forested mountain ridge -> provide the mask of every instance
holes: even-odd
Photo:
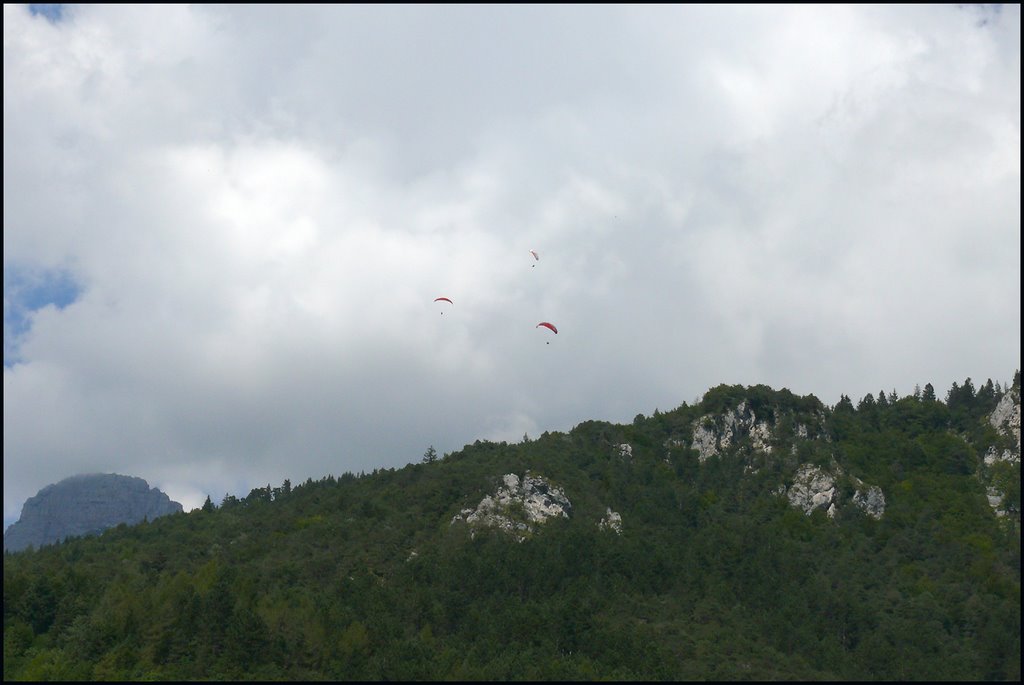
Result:
[[[629,425],[587,420],[566,433],[552,432],[514,444],[480,441],[440,458],[430,447],[420,464],[252,490],[244,499],[228,495],[217,505],[26,553],[4,555],[4,679],[787,679],[1020,680],[1020,384],[1018,371],[1010,388],[957,383],[941,401],[930,385],[906,398],[882,391],[854,403],[845,396],[834,406],[763,386],[717,386],[697,404],[635,418]]]

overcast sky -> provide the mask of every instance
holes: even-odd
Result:
[[[417,462],[430,445],[443,455],[478,439],[517,441],[593,419],[621,422],[696,401],[716,384],[765,384],[832,403],[884,390],[904,395],[930,381],[942,397],[953,382],[1009,381],[1020,366],[1020,6],[444,6],[5,6],[4,20],[4,528],[41,487],[77,473],[110,472],[142,477],[188,508],[262,486]]]

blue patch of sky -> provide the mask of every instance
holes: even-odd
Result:
[[[33,16],[42,16],[52,23],[56,23],[62,20],[64,15],[65,4],[29,4],[28,9]]]
[[[5,369],[21,361],[19,351],[21,341],[31,328],[33,313],[51,305],[61,310],[76,301],[82,289],[67,270],[56,268],[43,268],[4,263],[3,274],[4,308],[3,339],[3,361]]]

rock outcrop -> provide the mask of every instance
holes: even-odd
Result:
[[[1019,462],[1021,441],[1020,434],[1021,408],[1019,394],[1007,391],[989,417],[989,423],[1001,434],[1011,440],[1011,446],[1000,450],[993,446],[989,448],[984,457],[985,464],[990,466],[1000,461],[1013,462]]]
[[[979,472],[979,476],[986,488],[987,499],[997,516],[1004,517],[1012,514],[1019,522],[1019,511],[1017,505],[1006,497],[1007,491],[1011,489],[1010,484],[1020,480],[1021,439],[1020,434],[1021,407],[1019,385],[1016,385],[1005,393],[988,418],[989,422],[1002,437],[1003,441],[999,446],[990,446],[983,457],[983,464]]]
[[[702,465],[713,457],[739,454],[745,461],[743,474],[757,474],[768,458],[787,460],[798,454],[798,443],[811,441],[826,444],[831,442],[824,413],[820,410],[798,412],[777,407],[758,411],[768,416],[758,416],[749,400],[744,399],[733,408],[717,414],[706,414],[693,422],[689,445]],[[805,463],[798,467],[790,485],[781,484],[772,492],[786,497],[790,504],[809,515],[820,508],[832,519],[840,506],[840,482],[848,494],[852,485],[853,495],[848,501],[876,519],[884,515],[885,497],[880,487],[867,485],[855,477],[844,474],[834,459],[829,469]],[[664,444],[670,457],[672,449],[687,443],[671,436]]]
[[[780,437],[777,433],[779,420],[769,421],[756,415],[748,402],[744,400],[733,409],[726,411],[719,415],[707,414],[696,421],[692,433],[690,445],[697,452],[699,461],[703,463],[713,456],[717,456],[744,440],[749,440],[750,447],[756,452],[771,454],[773,450],[772,441]],[[781,436],[785,439],[829,439],[823,428],[825,418],[819,413],[814,417],[818,424],[813,435],[806,424],[798,423],[794,426],[792,436]]]
[[[534,533],[539,525],[554,517],[570,517],[573,507],[561,488],[554,485],[543,477],[533,475],[528,471],[521,480],[516,474],[508,474],[502,477],[502,484],[493,495],[486,495],[476,508],[464,509],[452,519],[451,524],[463,521],[473,529],[484,527],[495,528],[510,533],[520,543]]]
[[[622,532],[622,519],[620,514],[608,507],[605,516],[599,521],[598,526],[600,530],[610,530],[620,535]]]
[[[791,505],[802,510],[808,515],[819,509],[824,509],[830,518],[835,516],[836,510],[837,489],[835,475],[820,467],[809,464],[803,464],[798,470],[794,478],[794,482],[786,491],[786,496]]]
[[[1004,394],[989,418],[991,425],[1001,432],[1013,438],[1019,451],[1021,436],[1021,407],[1018,387],[1014,388]]]
[[[140,478],[114,474],[91,474],[74,476],[45,487],[24,503],[20,519],[9,527],[4,535],[4,550],[13,552],[60,542],[68,537],[95,534],[122,523],[132,524],[183,511],[183,507],[156,488],[150,488],[147,482]]]
[[[725,412],[719,417],[707,415],[699,419],[693,433],[693,448],[698,451],[698,457],[701,463],[727,449],[736,441],[748,436],[755,450],[771,453],[771,445],[767,443],[771,438],[771,431],[767,422],[758,418],[745,400],[732,410]]]
[[[790,504],[802,510],[808,515],[819,509],[823,509],[830,518],[834,518],[839,504],[839,491],[838,482],[844,473],[835,463],[830,470],[811,464],[803,464],[798,468],[792,485],[788,488],[782,487],[779,492],[785,494]],[[851,502],[873,518],[880,519],[885,512],[885,499],[882,490],[876,486],[868,486],[858,479],[851,477],[855,489]]]
[[[876,519],[880,519],[884,513],[886,504],[883,492],[879,486],[866,486],[856,478],[855,480],[861,486],[854,493],[852,501],[855,505],[864,510],[866,514]]]

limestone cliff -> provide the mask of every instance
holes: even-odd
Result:
[[[760,416],[755,412],[750,401],[743,399],[735,407],[716,414],[706,414],[693,423],[688,443],[701,465],[710,459],[738,453],[745,461],[744,474],[754,474],[769,458],[786,464],[797,457],[799,444],[812,442],[824,445],[831,443],[824,414],[819,410],[799,415],[779,407],[770,407]],[[809,515],[818,508],[824,511],[833,519],[839,507],[850,502],[873,518],[882,518],[886,504],[883,492],[878,486],[868,485],[854,476],[846,474],[834,460],[828,469],[807,463],[797,465],[787,483],[780,484],[773,492],[785,495],[790,504]],[[670,449],[686,444],[687,440],[674,437],[664,444]],[[854,494],[844,502],[840,499],[841,483],[850,488]]]
[[[452,524],[462,520],[473,528],[480,527],[494,527],[510,533],[520,542],[530,536],[538,526],[553,517],[570,517],[572,510],[572,505],[561,488],[554,485],[544,478],[527,472],[521,480],[516,474],[506,474],[502,479],[502,484],[493,495],[486,495],[475,509],[470,508],[464,509],[452,519]]]
[[[694,424],[690,441],[691,446],[697,453],[699,461],[703,463],[712,457],[718,456],[728,451],[742,441],[748,441],[752,450],[766,454],[771,454],[773,450],[773,442],[781,438],[786,441],[815,439],[830,440],[824,428],[824,416],[819,413],[814,416],[814,424],[810,429],[806,423],[795,422],[792,426],[790,435],[782,436],[778,434],[778,417],[771,420],[757,415],[745,399],[734,408],[717,415],[709,414],[702,417]],[[675,438],[674,442],[683,442]]]
[[[94,534],[123,523],[131,524],[182,511],[183,507],[156,488],[150,488],[147,482],[140,478],[114,474],[90,474],[74,476],[45,487],[24,503],[20,519],[9,527],[4,535],[4,550],[14,552],[61,542],[67,537]]]
[[[839,497],[839,481],[844,475],[843,470],[835,462],[828,469],[810,464],[804,464],[799,467],[789,488],[782,486],[778,492],[785,494],[791,505],[802,510],[808,515],[819,509],[823,509],[830,518],[834,518],[837,510],[837,506],[842,504]],[[884,513],[886,504],[884,494],[878,486],[868,486],[855,477],[849,477],[854,489],[854,493],[849,501],[873,518],[880,519]]]
[[[979,476],[985,486],[988,501],[998,517],[1011,516],[1019,522],[1019,493],[1021,446],[1020,429],[1021,414],[1020,387],[1016,385],[1005,393],[992,413],[988,417],[989,422],[1001,436],[1001,444],[990,446],[984,455],[982,464],[979,470]],[[1018,494],[1016,498],[1007,496],[1015,487]]]

